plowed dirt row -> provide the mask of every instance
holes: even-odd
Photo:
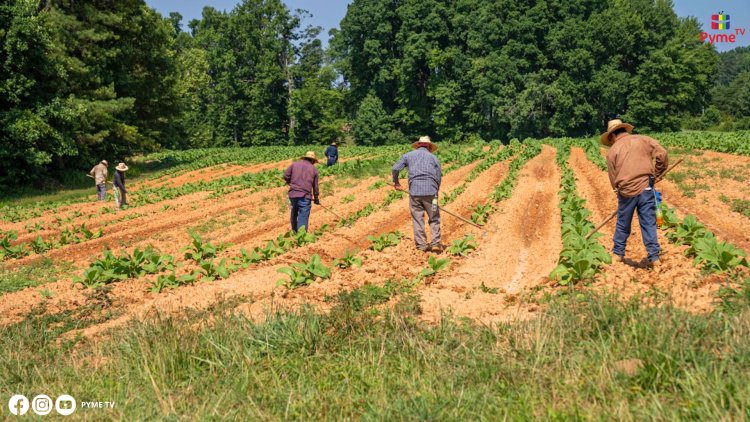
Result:
[[[373,227],[386,224],[391,218],[389,210],[383,210],[359,220],[353,228],[337,228],[334,232],[325,234],[323,238],[314,244],[293,250],[275,259],[246,271],[236,273],[230,279],[208,284],[204,283],[159,295],[147,294],[145,280],[131,280],[115,284],[110,294],[117,305],[127,309],[140,306],[143,311],[153,309],[151,305],[154,301],[158,304],[165,302],[164,306],[175,309],[179,308],[182,300],[197,300],[201,303],[213,303],[216,299],[215,294],[227,289],[231,291],[238,290],[240,295],[246,287],[242,280],[253,279],[256,273],[271,275],[260,279],[268,282],[266,286],[272,289],[278,277],[274,265],[286,264],[309,258],[310,254],[317,253],[323,243],[340,249],[351,248],[343,239],[354,238],[367,245],[366,234],[362,234],[362,226],[368,227],[365,233],[374,233]],[[34,288],[2,296],[4,301],[0,304],[1,326],[20,320],[40,299],[40,295]],[[49,284],[44,286],[56,297],[55,303],[49,305],[48,312],[54,312],[84,304],[86,291],[71,289],[69,280]],[[462,180],[476,164],[475,163],[450,173],[444,178],[444,186],[450,187],[456,183],[451,180]],[[312,220],[321,224],[334,223],[335,217],[317,210]],[[280,225],[289,224],[285,214],[277,219]],[[390,210],[405,202],[401,200],[391,205]],[[361,208],[365,204],[351,203],[351,207]],[[127,313],[121,323],[130,318],[133,314]],[[365,185],[359,189],[368,189]]]
[[[413,280],[427,264],[428,255],[415,249],[412,238],[403,241],[395,247],[379,252],[368,250],[360,253],[366,259],[362,267],[335,271],[331,280],[293,291],[283,296],[268,296],[263,299],[241,305],[239,309],[253,318],[259,318],[265,315],[266,310],[276,308],[296,308],[304,304],[312,304],[321,309],[325,309],[329,306],[325,301],[326,297],[334,296],[339,292],[352,290],[367,284],[383,285],[389,280]],[[493,189],[508,174],[508,160],[494,165],[485,171],[481,176],[470,183],[465,191],[452,203],[445,208],[465,218],[469,218],[473,207],[486,201]],[[441,216],[441,232],[442,242],[446,244],[469,233],[473,234],[480,244],[485,241],[481,236],[481,230],[463,224],[444,212]],[[398,226],[389,230],[395,229],[412,236],[411,218],[405,209],[398,214],[404,220],[397,221]],[[444,252],[442,257],[448,257],[448,253]]]
[[[58,208],[57,210],[46,211],[43,216],[15,223],[0,223],[3,230],[15,230],[19,232],[19,242],[33,240],[38,234],[45,238],[58,234],[63,229],[71,225],[79,225],[85,222],[88,228],[97,228],[104,223],[122,219],[127,216],[139,213],[144,214],[161,210],[164,205],[184,204],[190,202],[190,198],[181,197],[166,201],[120,211],[116,214],[92,215],[98,213],[104,208],[113,207],[112,201],[101,202],[95,201],[95,195],[92,188],[91,201]],[[162,186],[178,187],[186,183],[215,180],[221,178],[241,175],[248,173],[255,173],[276,168],[282,168],[291,162],[287,160],[270,163],[264,163],[247,166],[232,166],[228,168],[223,165],[196,170],[179,177],[175,181],[169,180]],[[48,230],[27,234],[24,228],[29,222],[34,223],[39,222],[46,226],[51,225],[56,226],[53,230]],[[81,216],[75,218],[70,222],[58,227],[55,220],[56,217],[63,218],[75,212],[81,212]],[[142,184],[135,184],[128,189],[129,193],[135,192],[144,187],[154,187],[148,185],[154,181],[148,181]],[[206,173],[198,177],[199,172]],[[203,191],[202,196],[209,195]],[[221,166],[220,170],[214,169]]]
[[[460,263],[449,275],[438,277],[436,283],[421,289],[423,318],[431,322],[439,321],[443,313],[451,313],[457,316],[466,317],[488,324],[507,319],[528,316],[534,307],[522,309],[514,304],[519,296],[528,289],[546,283],[548,275],[556,265],[562,246],[560,225],[561,221],[558,196],[560,173],[555,163],[555,149],[545,145],[541,154],[529,161],[520,173],[518,183],[510,199],[499,204],[499,210],[492,215],[488,222],[488,228],[492,233],[487,239],[480,239],[478,250]],[[481,285],[489,289],[498,288],[498,293],[482,292]]]
[[[204,222],[210,219],[219,217],[242,210],[259,209],[263,203],[277,196],[283,195],[287,188],[282,186],[258,192],[238,191],[216,198],[206,198],[208,193],[198,193],[175,199],[177,205],[171,200],[172,208],[165,214],[162,207],[166,202],[147,206],[150,213],[133,220],[124,220],[104,228],[104,235],[98,239],[93,239],[82,243],[69,245],[47,252],[46,256],[55,259],[67,259],[79,265],[90,263],[93,254],[97,255],[104,248],[125,247],[154,240],[154,235],[167,240],[170,233],[178,232],[187,236],[187,228]],[[8,261],[4,264],[4,268],[17,268],[43,258],[41,255],[31,255],[21,259]],[[327,177],[322,183],[332,181],[334,177]],[[92,229],[97,229],[98,225],[92,225]],[[179,243],[184,246],[186,242]]]
[[[647,254],[643,245],[637,215],[633,219],[631,235],[627,244],[625,262],[615,261],[604,268],[604,273],[598,276],[594,287],[600,289],[614,291],[626,297],[649,291],[653,288],[670,293],[677,306],[696,311],[706,311],[710,309],[717,287],[712,277],[704,277],[701,273],[682,252],[688,247],[673,245],[666,238],[663,231],[659,229],[659,242],[661,246],[661,254],[662,268],[656,271],[647,269],[639,262],[646,258]],[[587,207],[592,213],[592,219],[597,224],[617,208],[617,199],[613,193],[606,173],[600,170],[588,160],[582,149],[572,148],[569,163],[576,175],[578,192],[587,202]],[[611,250],[615,224],[613,220],[599,231],[604,235],[600,240],[607,250]]]
[[[86,336],[91,336],[135,318],[141,318],[154,311],[178,312],[186,308],[202,309],[223,297],[241,296],[250,296],[257,299],[267,297],[275,292],[286,292],[286,288],[276,288],[276,282],[280,277],[276,269],[308,258],[313,254],[319,254],[329,266],[332,259],[342,256],[347,250],[366,247],[370,242],[366,239],[367,235],[396,230],[404,225],[408,215],[408,198],[405,197],[384,209],[362,218],[352,228],[340,227],[325,235],[315,243],[294,249],[279,257],[244,271],[233,274],[228,280],[221,280],[211,283],[201,283],[157,295],[144,293],[144,280],[119,283],[113,287],[111,295],[124,310],[124,314],[120,317],[100,325],[89,327],[81,333]],[[477,164],[473,163],[444,176],[443,189],[451,189],[460,183]],[[19,316],[23,314],[23,310],[14,309],[14,313]],[[0,303],[0,313],[5,314],[4,305]]]
[[[29,311],[41,298],[37,288],[31,288],[2,296],[3,300],[0,304],[0,326],[16,321]],[[48,304],[48,312],[58,312],[62,310],[77,306],[85,302],[87,291],[71,286],[71,280],[63,280],[43,286],[54,295],[55,301]],[[112,293],[115,301],[124,305],[141,301],[150,294],[146,292],[147,282],[143,279],[123,281],[114,285]],[[254,245],[249,245],[250,239],[247,233],[242,233],[247,239],[244,247],[260,246],[266,239],[273,238],[289,229],[288,215],[284,214],[271,219],[260,227],[254,228],[250,234],[255,233]],[[386,188],[370,192],[368,180],[364,180],[350,188],[341,190],[339,199],[348,194],[359,194],[360,201],[381,200],[386,196]],[[157,230],[144,237],[139,241],[144,244],[153,244],[165,253],[175,253],[188,244],[186,239],[182,242],[163,243],[154,237],[159,233],[164,233],[165,229],[161,231]],[[334,224],[335,217],[320,210],[314,210],[311,220],[312,230],[324,224]],[[339,208],[345,215],[364,206],[356,201]],[[182,216],[182,221],[190,221],[192,217],[200,218],[209,215],[190,213],[186,216]],[[224,255],[234,255],[243,244],[233,245]],[[175,227],[174,230],[186,233],[185,227]],[[88,261],[80,261],[81,266],[87,265]],[[213,213],[220,213],[214,207]]]

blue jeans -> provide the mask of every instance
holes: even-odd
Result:
[[[107,184],[104,183],[96,185],[98,200],[103,201],[106,199],[106,185]]]
[[[622,257],[625,253],[626,242],[631,232],[631,225],[634,212],[637,210],[643,241],[648,253],[648,260],[653,262],[659,259],[660,247],[657,234],[656,217],[656,210],[655,199],[653,190],[645,190],[640,194],[632,198],[628,198],[618,195],[618,208],[616,229],[613,240],[614,244],[613,253]]]
[[[291,227],[293,231],[297,231],[303,227],[307,229],[308,225],[312,200],[307,198],[289,198],[291,205]]]

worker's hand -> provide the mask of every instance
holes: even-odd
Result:
[[[315,198],[314,200],[314,204],[317,205],[321,205],[320,200],[319,198]]]

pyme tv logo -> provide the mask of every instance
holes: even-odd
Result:
[[[708,41],[709,44],[724,43],[736,43],[738,38],[745,35],[745,28],[737,28],[731,29],[730,15],[723,12],[711,15],[711,31],[721,31],[717,33],[710,33],[703,30],[700,34],[700,41],[703,42]]]
[[[722,11],[721,13],[712,15],[711,20],[711,30],[726,30],[730,29],[730,15],[726,14]]]

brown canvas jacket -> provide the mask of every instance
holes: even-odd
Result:
[[[628,198],[641,194],[649,185],[649,176],[654,176],[657,180],[668,168],[668,153],[655,139],[641,135],[626,135],[615,142],[607,154],[608,172],[611,185],[621,195]]]

